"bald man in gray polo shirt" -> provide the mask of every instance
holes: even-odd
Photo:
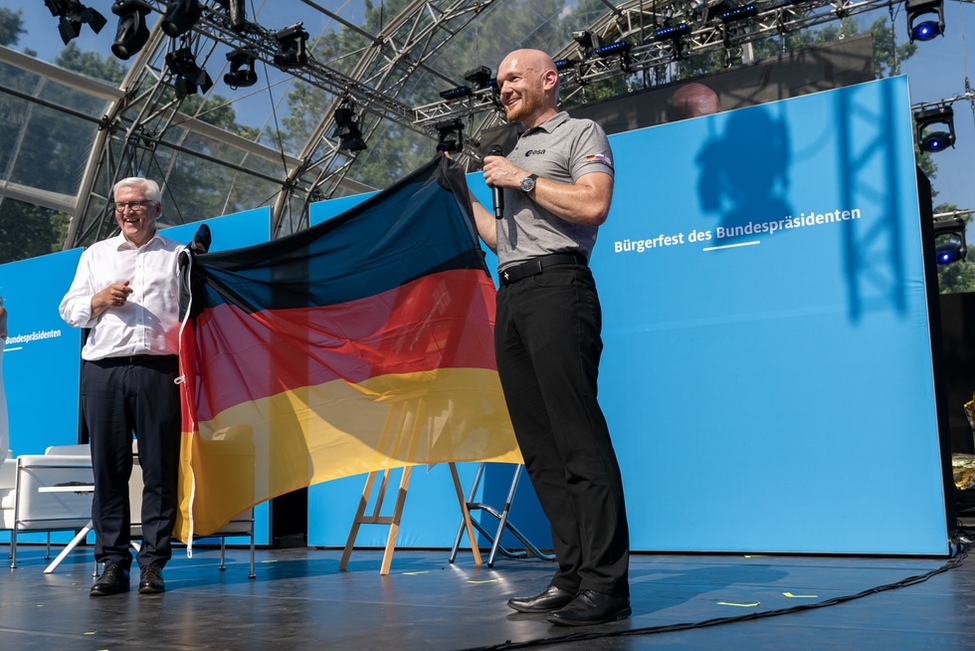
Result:
[[[529,476],[550,525],[559,568],[546,589],[535,596],[510,598],[508,606],[523,613],[546,613],[548,621],[558,625],[595,625],[625,618],[631,614],[628,580],[629,541],[621,474],[606,422],[597,400],[597,378],[601,349],[601,308],[588,264],[599,226],[607,219],[614,183],[612,153],[604,131],[593,121],[573,118],[557,109],[558,73],[550,56],[536,50],[518,50],[508,55],[499,66],[497,79],[508,120],[521,122],[525,130],[508,156],[487,156],[484,161],[484,182],[504,192],[504,212],[499,219],[474,199],[475,218],[480,236],[498,254],[500,287],[498,292],[495,340],[497,363],[506,401]]]

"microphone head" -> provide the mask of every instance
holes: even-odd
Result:
[[[196,253],[204,254],[208,252],[212,239],[211,232],[207,224],[201,224],[188,247]]]
[[[490,150],[489,155],[496,156],[503,156],[503,152],[500,144],[494,144]]]

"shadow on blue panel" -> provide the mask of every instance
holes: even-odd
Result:
[[[783,120],[775,118],[762,106],[753,109],[735,112],[730,115],[724,132],[704,143],[696,158],[699,171],[697,186],[701,206],[704,211],[718,214],[717,240],[733,241],[758,235],[753,228],[756,222],[790,218],[792,209],[785,197],[788,190],[791,155],[788,133]]]

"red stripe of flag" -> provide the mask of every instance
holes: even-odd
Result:
[[[492,337],[495,314],[493,282],[481,271],[460,269],[437,273],[380,294],[333,306],[262,311],[249,314],[227,303],[197,317],[195,338],[197,345],[208,353],[206,362],[199,370],[196,421],[207,421],[227,409],[248,400],[255,400],[298,388],[319,385],[340,379],[353,383],[388,374],[431,371],[441,368],[480,368],[496,370]]]

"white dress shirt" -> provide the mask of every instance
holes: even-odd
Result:
[[[71,326],[91,329],[82,352],[82,358],[89,361],[134,355],[172,355],[178,353],[178,255],[186,247],[157,233],[147,244],[138,248],[120,235],[95,243],[82,253],[74,279],[59,308],[60,316]],[[94,295],[113,283],[128,281],[132,292],[122,307],[110,307],[93,319],[91,315],[91,302]]]

